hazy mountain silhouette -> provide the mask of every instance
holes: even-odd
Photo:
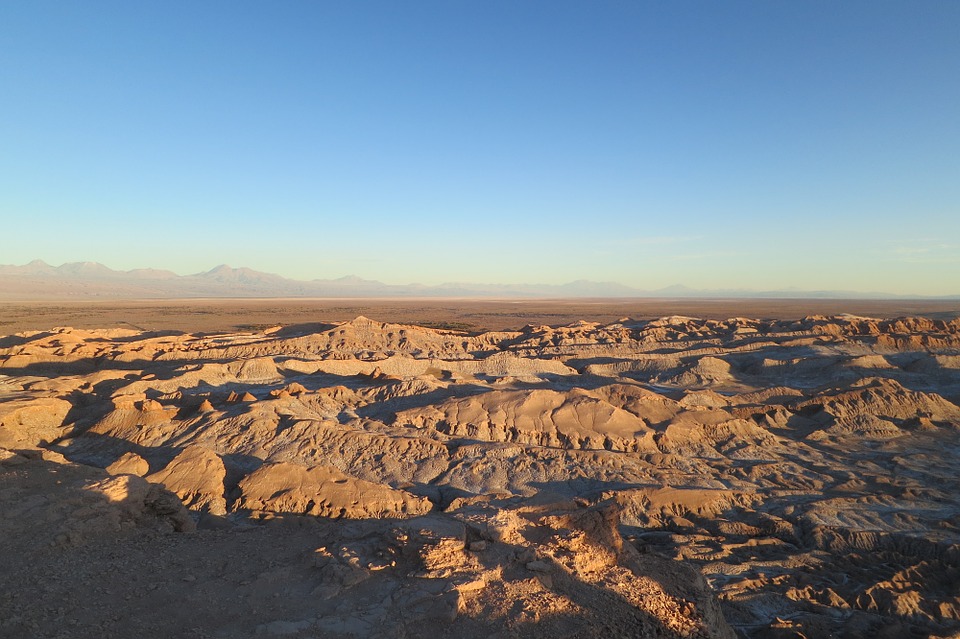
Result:
[[[916,298],[921,297],[872,292],[826,290],[808,291],[793,289],[754,291],[743,289],[694,289],[678,284],[656,289],[640,289],[613,282],[579,280],[563,284],[492,284],[453,282],[436,285],[411,284],[396,285],[350,276],[334,279],[294,280],[244,267],[237,268],[222,264],[204,272],[182,276],[170,271],[147,268],[119,271],[96,262],[73,262],[54,267],[39,259],[24,265],[0,265],[0,300],[182,298],[211,297],[219,298],[290,297],[540,297],[548,298],[631,297],[679,298],[702,297],[749,298],[825,298],[870,299]],[[960,295],[936,297],[940,299],[960,299]]]

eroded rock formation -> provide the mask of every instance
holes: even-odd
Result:
[[[91,549],[90,512],[131,558],[151,544],[205,559],[173,583],[155,573],[170,593],[185,584],[226,600],[276,593],[288,598],[204,627],[233,633],[302,636],[407,636],[433,631],[461,636],[677,636],[746,637],[947,635],[960,629],[960,321],[835,316],[789,321],[671,317],[649,322],[588,323],[476,334],[385,324],[362,318],[316,332],[284,328],[236,334],[196,335],[62,329],[9,336],[0,350],[0,439],[7,548],[47,562],[67,561],[70,545]],[[53,617],[30,606],[0,622],[0,631],[55,637]],[[145,627],[110,621],[110,633],[150,633],[151,614],[143,610]],[[130,610],[145,609],[147,595],[130,583]],[[232,565],[251,551],[264,555],[247,566]],[[162,532],[189,529],[196,522],[201,530],[186,536]],[[52,589],[38,577],[26,589]],[[229,580],[221,593],[212,584],[217,578]],[[5,560],[19,570],[15,552]]]

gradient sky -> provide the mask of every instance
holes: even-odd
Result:
[[[616,281],[648,289],[679,283],[698,288],[837,289],[924,294],[960,294],[960,1],[573,2],[418,0],[411,2],[5,2],[0,6],[0,263],[99,261],[118,269],[154,267],[192,274],[224,262],[302,279],[356,275],[391,283]]]

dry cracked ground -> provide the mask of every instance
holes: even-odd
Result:
[[[0,337],[0,637],[751,637],[949,637],[960,630],[960,321],[813,316],[798,320],[705,320],[683,317],[473,333],[380,323],[362,317],[343,323],[215,334],[59,329]]]

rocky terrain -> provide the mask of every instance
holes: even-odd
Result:
[[[788,320],[666,318],[481,332],[432,329],[365,319],[231,333],[189,333],[117,329],[28,331],[0,338],[0,571],[0,637],[423,637],[949,637],[960,631],[960,320],[910,318],[879,320],[840,314]]]

